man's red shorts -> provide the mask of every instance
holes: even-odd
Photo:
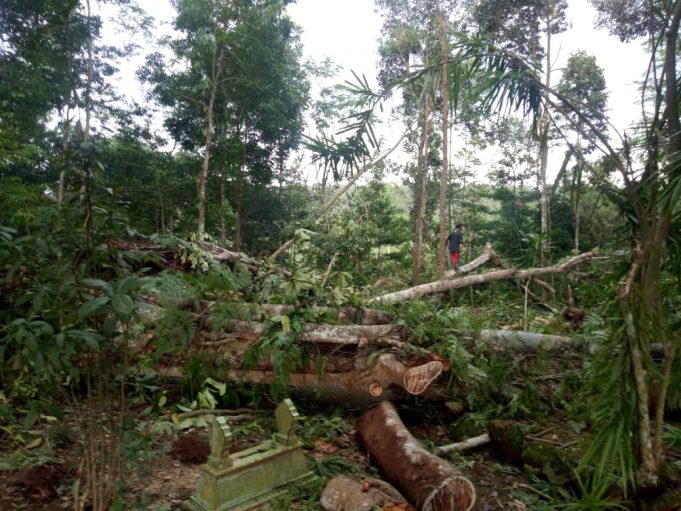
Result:
[[[460,253],[456,251],[451,251],[453,252],[450,252],[452,264],[455,266],[458,264],[459,258]]]

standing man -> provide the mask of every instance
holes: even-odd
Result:
[[[458,265],[460,254],[461,245],[463,244],[463,236],[461,230],[463,225],[459,224],[455,224],[455,231],[449,233],[447,240],[449,245],[450,259],[450,268],[454,267],[455,270]]]

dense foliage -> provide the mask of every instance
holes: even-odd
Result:
[[[551,55],[550,36],[565,29],[565,1],[376,1],[384,19],[377,73],[380,90],[374,92],[364,76],[311,100],[312,75],[331,72],[303,63],[299,30],[286,12],[287,0],[174,0],[174,32],[155,43],[147,31],[153,21],[131,0],[109,0],[101,5],[115,10],[118,27],[135,33],[152,50],[137,73],[149,104],[133,104],[115,89],[117,66],[139,47],[103,39],[109,20],[87,0],[43,1],[5,1],[0,6],[0,304],[0,438],[15,454],[27,452],[42,428],[71,414],[79,418],[85,487],[74,492],[100,510],[123,503],[124,490],[112,483],[136,457],[130,453],[148,440],[130,417],[153,423],[162,413],[258,404],[267,392],[277,398],[288,393],[287,376],[310,361],[312,349],[300,341],[306,323],[325,315],[311,306],[359,306],[383,292],[439,279],[443,274],[443,226],[464,225],[463,262],[474,260],[489,242],[507,266],[543,267],[583,251],[598,251],[602,259],[551,280],[538,295],[530,295],[531,282],[502,281],[388,307],[410,343],[437,353],[451,368],[446,387],[453,397],[464,395],[467,414],[456,427],[479,429],[496,417],[541,421],[557,414],[588,440],[570,488],[537,490],[544,500],[564,498],[572,509],[602,509],[641,499],[670,480],[664,469],[665,449],[679,442],[664,413],[681,409],[681,239],[681,131],[676,61],[681,2],[595,2],[600,24],[625,41],[645,36],[654,43],[644,97],[644,115],[635,137],[612,141],[606,117],[608,95],[604,75],[595,58],[583,51],[570,56],[557,82],[538,70]],[[244,356],[248,369],[267,357],[278,380],[270,389],[221,382],[224,363],[189,353],[207,320],[191,307],[211,302],[213,331],[233,320],[252,321],[256,304],[292,304],[293,312],[263,321],[262,341]],[[570,328],[558,314],[567,305],[588,310],[572,340],[590,348],[561,366],[560,383],[551,397],[542,393],[540,373],[553,366],[548,354],[511,360],[469,341],[480,329],[511,325],[545,333],[567,334]],[[376,115],[389,96],[407,129],[399,144],[409,155],[392,160],[378,150]],[[159,384],[158,365],[182,365],[183,377],[176,389]],[[551,145],[565,148],[552,184],[546,181],[546,152]],[[299,151],[304,140],[322,179],[309,186]],[[239,263],[219,263],[207,250],[211,243],[243,254]],[[306,114],[313,118],[318,132],[303,136]],[[175,426],[206,425],[191,417]],[[345,425],[332,417],[328,423],[345,434]],[[479,160],[482,152],[493,153],[486,167]],[[112,466],[117,472],[107,479],[101,473]]]

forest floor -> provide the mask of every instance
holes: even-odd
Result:
[[[513,422],[533,444],[558,452],[563,466],[540,462],[532,466],[514,459],[520,456],[487,445],[474,451],[442,455],[475,485],[477,496],[476,511],[549,511],[575,497],[576,489],[570,470],[576,467],[591,434],[588,423],[579,421],[567,410],[578,405],[579,398],[570,389],[570,377],[581,370],[583,353],[575,347],[540,355],[529,350],[497,353],[504,361],[503,382],[498,391],[508,393],[499,402],[513,395],[518,408]],[[128,413],[133,422],[128,427],[136,433],[126,440],[119,494],[123,496],[121,510],[145,510],[178,511],[196,490],[201,469],[209,453],[207,429],[195,426],[180,430],[169,418],[143,410],[149,403],[141,403]],[[33,428],[32,437],[23,439],[23,448],[0,445],[0,511],[74,509],[74,487],[83,459],[81,427],[84,421],[78,410],[67,408],[64,422],[42,420]],[[342,473],[358,480],[381,477],[357,439],[355,424],[368,407],[328,404],[294,395],[293,399],[301,417],[298,432],[309,466],[320,478],[306,488],[295,488],[272,505],[271,509],[308,511],[320,509],[319,498],[325,483]],[[498,405],[493,394],[484,402],[493,409],[463,412],[447,403],[410,397],[396,403],[401,418],[407,428],[429,451],[486,432],[490,416],[503,418],[511,407]],[[252,414],[256,418],[233,425],[236,452],[271,438],[275,428],[273,410],[277,403],[261,394]],[[681,448],[667,450],[669,461],[681,471]],[[162,411],[174,410],[180,398],[179,391],[168,391],[168,402]],[[452,392],[465,402],[471,390],[461,387]],[[680,505],[655,510],[681,511]]]
[[[125,506],[121,509],[178,510],[196,489],[201,465],[207,458],[209,451],[206,428],[191,428],[183,431],[172,431],[154,435],[139,456],[130,466],[134,468],[125,472]],[[35,464],[29,469],[0,470],[0,509],[41,511],[73,508],[73,483],[81,458],[79,443],[62,432],[59,447],[51,449],[41,445],[32,453],[27,452],[24,461],[30,460]],[[366,477],[380,477],[357,441],[354,424],[361,414],[361,410],[341,412],[313,404],[306,411],[302,405],[300,412],[305,413],[300,436],[310,465],[324,481],[342,473],[360,480]],[[478,496],[477,511],[534,509],[533,503],[542,499],[541,491],[534,486],[528,471],[503,462],[487,447],[474,452],[444,456],[474,483]],[[429,449],[455,441],[452,435],[455,418],[446,410],[436,412],[430,404],[427,410],[417,411],[410,407],[398,407],[404,414],[404,421],[409,430]],[[538,424],[523,424],[528,431],[538,432],[546,443],[571,447],[580,444],[580,436],[573,425],[562,423],[559,416]],[[286,496],[273,505],[273,509],[318,510],[319,493],[323,485],[319,484],[306,491],[296,490],[295,495]],[[237,450],[254,445],[270,435],[271,419],[263,419],[236,429]],[[10,453],[3,453],[5,461],[11,458]]]

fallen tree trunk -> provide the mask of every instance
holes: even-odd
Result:
[[[393,323],[393,315],[381,310],[363,307],[342,306],[338,307],[320,306],[311,306],[304,309],[292,305],[272,304],[261,304],[237,302],[219,302],[203,300],[197,303],[191,298],[179,298],[169,301],[171,306],[183,309],[193,310],[197,315],[208,316],[208,323],[210,323],[210,315],[214,313],[216,306],[228,308],[231,316],[258,322],[278,316],[289,315],[297,311],[310,310],[312,316],[326,316],[329,320],[344,324],[371,325],[383,325]],[[146,311],[153,321],[153,316],[158,317],[162,312],[163,302],[157,295],[146,295],[145,303],[159,306],[159,310],[151,311]]]
[[[146,264],[162,269],[169,268],[188,270],[192,265],[187,259],[182,257],[183,250],[190,250],[198,248],[202,250],[215,261],[232,264],[241,263],[254,275],[258,273],[259,269],[258,261],[243,253],[230,251],[208,242],[202,241],[195,243],[184,240],[178,239],[175,247],[147,241],[134,242],[111,240],[106,243],[111,247],[120,250],[152,253],[157,254],[162,258],[162,262],[149,260]]]
[[[535,268],[522,270],[512,269],[505,269],[449,280],[437,281],[417,286],[404,290],[387,294],[371,299],[368,303],[375,303],[380,302],[389,303],[409,300],[421,296],[439,293],[452,289],[457,289],[494,281],[513,279],[525,279],[538,276],[568,272],[570,268],[597,255],[597,252],[588,252],[571,258],[558,266]]]
[[[209,253],[214,260],[222,262],[226,262],[231,264],[242,263],[252,274],[256,275],[259,271],[259,267],[258,262],[246,254],[239,252],[234,252],[205,241],[199,241],[198,246]]]
[[[393,404],[388,401],[384,401],[365,413],[357,423],[357,432],[361,442],[384,477],[391,484],[411,503],[420,511],[470,511],[475,504],[476,494],[473,484],[444,460],[426,451],[404,426]]]
[[[446,391],[439,388],[431,388],[431,384],[440,376],[444,369],[443,363],[435,360],[411,367],[401,362],[393,354],[385,353],[375,357],[363,356],[354,360],[353,368],[346,372],[335,372],[327,369],[321,370],[308,367],[306,371],[297,370],[288,374],[283,382],[280,375],[273,370],[255,369],[228,369],[225,375],[231,381],[266,384],[285,383],[294,391],[313,394],[318,398],[335,402],[351,402],[355,404],[365,404],[379,401],[388,398],[393,399],[406,396],[406,394],[419,395],[432,399],[445,399]]]
[[[518,348],[525,347],[535,349],[555,350],[570,344],[573,341],[571,337],[542,334],[540,333],[509,330],[482,330],[480,333],[480,340],[488,343],[497,344],[505,348]]]
[[[490,243],[487,243],[481,255],[472,261],[453,270],[445,271],[445,278],[453,278],[465,273],[468,273],[476,269],[492,259],[495,254]]]
[[[303,327],[303,332],[299,340],[303,342],[342,345],[372,345],[401,348],[411,350],[412,346],[399,340],[401,339],[402,326],[392,324],[384,325],[333,325],[306,323]],[[267,327],[264,323],[241,321],[233,321],[225,324],[216,332],[206,332],[204,336],[211,340],[238,341],[259,342]]]

